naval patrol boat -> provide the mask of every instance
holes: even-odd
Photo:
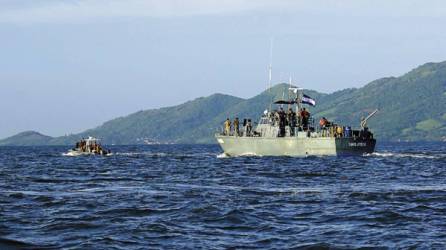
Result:
[[[315,100],[303,93],[303,89],[290,86],[289,91],[293,92],[292,97],[287,100],[279,100],[274,102],[275,105],[280,105],[280,107],[287,105],[290,114],[294,114],[296,118],[292,119],[293,115],[287,117],[285,111],[272,111],[270,106],[270,110],[266,110],[253,130],[251,123],[245,120],[238,130],[235,126],[223,128],[223,131],[215,134],[216,139],[223,150],[225,155],[230,156],[241,156],[245,155],[264,156],[293,156],[297,157],[314,156],[330,156],[361,155],[374,152],[376,141],[373,137],[373,134],[367,126],[367,121],[379,110],[375,110],[366,117],[361,119],[359,129],[353,129],[349,126],[345,126],[324,120],[321,125],[315,126],[314,119],[305,120],[302,116],[303,105],[315,106]]]

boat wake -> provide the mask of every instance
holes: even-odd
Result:
[[[220,153],[222,154],[218,154],[217,157],[218,158],[229,158],[230,156],[224,153]]]
[[[62,153],[62,156],[66,156],[71,157],[79,156],[81,155],[76,153],[70,152],[65,152],[67,153]]]
[[[244,157],[263,157],[263,155],[261,155],[254,153],[249,152],[247,153],[246,153],[238,155],[229,155],[225,153],[218,154],[217,157],[218,158],[227,158]]]
[[[62,153],[62,156],[68,157],[72,157],[85,156],[95,155],[100,156],[96,154],[85,153],[71,152],[65,152],[67,153]],[[105,155],[99,155],[102,156],[112,156],[115,154],[113,153],[109,153]]]
[[[382,152],[375,152],[373,153],[367,154],[364,156],[379,157],[383,157],[402,158],[415,158],[434,159],[438,159],[444,157],[444,155],[430,155],[422,153],[402,153]]]

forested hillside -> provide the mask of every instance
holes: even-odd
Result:
[[[347,89],[329,94],[324,94],[309,90],[304,92],[318,101],[316,107],[309,109],[316,119],[324,116],[341,124],[349,124],[358,127],[360,118],[377,108],[381,111],[369,121],[369,126],[379,140],[446,140],[446,62],[425,64],[400,77],[393,77],[383,78],[372,82],[361,88],[355,89]],[[202,97],[176,106],[138,112],[106,122],[102,125],[79,134],[54,138],[41,135],[34,132],[21,134],[0,141],[0,145],[73,144],[76,140],[90,135],[101,138],[108,144],[172,143],[214,143],[213,135],[220,127],[226,118],[250,118],[257,120],[264,110],[270,107],[271,101],[279,99],[288,93],[289,84],[279,84],[249,99],[245,99],[221,94],[215,94],[208,97]]]

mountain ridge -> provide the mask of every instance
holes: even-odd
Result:
[[[49,143],[49,142],[54,138],[40,133],[39,132],[30,130],[31,131],[25,131],[4,139],[0,141],[0,146],[32,146],[45,145]]]
[[[377,107],[380,111],[374,118],[370,120],[369,125],[379,140],[446,140],[446,62],[427,63],[415,68],[399,77],[386,77],[375,80],[360,88],[348,88],[328,94],[306,89],[305,93],[313,97],[318,103],[311,111],[316,119],[324,116],[339,123],[359,126],[359,120]],[[225,94],[216,93],[207,97],[199,97],[179,105],[154,109],[144,110],[110,120],[96,127],[77,134],[52,138],[43,135],[29,134],[19,134],[0,141],[0,145],[25,145],[29,143],[36,144],[40,138],[43,145],[62,145],[71,144],[80,139],[90,135],[102,138],[106,144],[138,144],[147,141],[165,143],[214,143],[213,135],[221,126],[222,122],[227,118],[252,118],[256,121],[263,111],[270,106],[271,100],[282,99],[283,93],[287,93],[288,84],[283,83],[277,85],[250,98],[241,98]]]

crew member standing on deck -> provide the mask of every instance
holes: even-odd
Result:
[[[324,117],[322,117],[319,122],[320,127],[322,134],[322,136],[326,137],[328,133],[327,129],[329,121]]]
[[[236,117],[233,123],[234,131],[235,136],[239,136],[239,119],[240,118]]]
[[[322,117],[319,122],[320,127],[321,129],[325,129],[326,128],[328,124],[328,120],[324,117]]]
[[[278,111],[279,117],[279,137],[284,137],[285,135],[286,118],[286,115],[283,109],[284,108],[280,108],[279,113]]]
[[[246,128],[247,132],[247,136],[251,136],[252,126],[251,119],[248,119]]]
[[[231,126],[231,122],[230,121],[228,117],[224,123],[224,129],[225,127],[224,132],[225,135],[230,135]]]
[[[308,128],[308,124],[310,116],[310,113],[305,109],[307,108],[303,108],[303,110],[301,112],[302,121],[304,130],[307,130]]]
[[[296,120],[296,115],[292,108],[289,108],[287,115],[288,125],[290,129],[290,136],[294,136],[295,132]]]

